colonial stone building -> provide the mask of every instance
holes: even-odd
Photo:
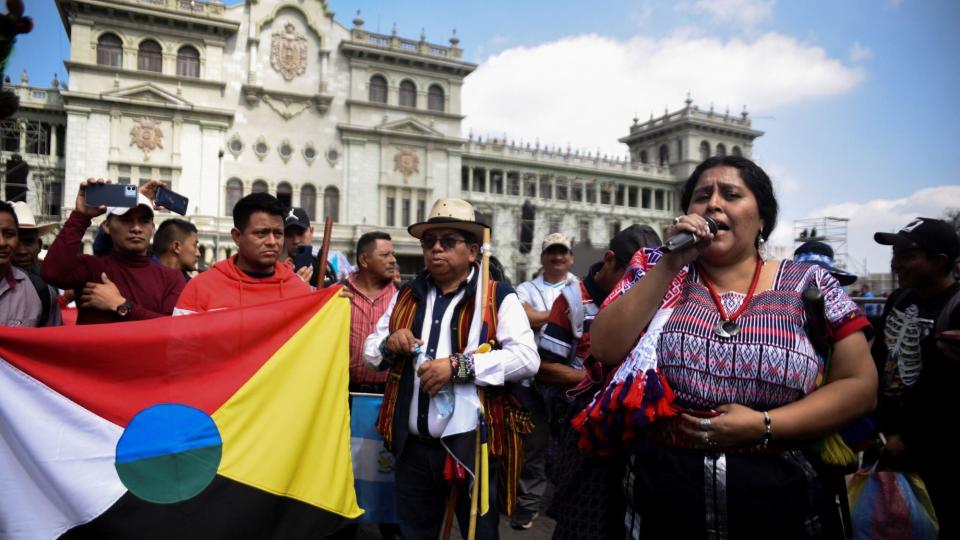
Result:
[[[436,197],[456,196],[470,200],[493,227],[493,249],[514,279],[522,279],[539,266],[539,240],[550,231],[561,231],[580,241],[602,246],[619,227],[645,222],[661,230],[678,211],[676,188],[702,158],[717,153],[750,154],[753,140],[762,133],[752,129],[746,113],[735,116],[699,110],[689,99],[681,110],[629,126],[629,133],[620,139],[630,151],[628,160],[462,135],[461,86],[476,66],[465,61],[455,34],[446,45],[368,32],[359,13],[348,27],[335,19],[324,0],[248,0],[233,6],[190,0],[56,0],[70,43],[69,88],[36,89],[22,83],[17,91],[51,93],[42,107],[25,100],[20,119],[56,108],[50,126],[65,125],[65,156],[52,155],[63,176],[44,174],[43,185],[57,185],[29,199],[37,208],[70,210],[80,181],[88,177],[106,177],[135,184],[157,177],[190,199],[190,219],[198,225],[206,261],[230,255],[231,207],[241,196],[254,191],[272,192],[289,205],[304,207],[321,231],[324,217],[333,217],[332,247],[349,254],[358,235],[377,228],[393,234],[404,272],[413,272],[421,263],[420,247],[404,232],[407,225],[424,218]]]

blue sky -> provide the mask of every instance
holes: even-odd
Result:
[[[949,208],[960,208],[960,156],[952,129],[960,122],[960,62],[956,59],[960,46],[960,2],[928,0],[773,1],[767,0],[604,1],[451,2],[438,9],[437,2],[335,1],[328,2],[338,21],[348,26],[360,8],[368,30],[389,33],[395,22],[400,36],[418,38],[422,29],[431,42],[445,44],[455,27],[467,60],[480,65],[464,86],[465,131],[577,147],[622,155],[626,149],[615,140],[626,134],[632,117],[679,109],[688,90],[698,105],[738,113],[746,103],[756,127],[767,133],[756,142],[753,155],[773,177],[783,210],[776,243],[790,246],[793,219],[831,215],[850,218],[847,249],[853,270],[886,271],[889,251],[871,242],[874,230],[895,230],[916,215],[940,216]],[[70,47],[52,0],[27,0],[27,13],[38,21],[34,33],[22,37],[6,72],[15,80],[26,66],[33,84],[47,85],[55,70],[64,78],[63,61]]]

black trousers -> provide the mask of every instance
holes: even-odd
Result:
[[[444,479],[443,471],[447,453],[437,440],[424,440],[412,435],[407,438],[403,451],[396,462],[396,492],[401,534],[405,540],[436,540],[440,534],[451,484]],[[481,517],[478,512],[476,538],[483,540],[497,540],[499,515],[497,508],[497,487],[496,483],[498,464],[491,458],[489,467],[490,511]],[[470,481],[464,481],[457,484],[459,490],[455,512],[462,536],[466,538],[469,524],[470,506]]]

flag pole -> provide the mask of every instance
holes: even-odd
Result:
[[[327,266],[327,261],[330,245],[330,240],[333,222],[331,216],[327,216],[325,219],[324,230],[320,253],[318,260],[318,269],[320,273],[317,282],[317,290],[324,288],[325,275]]]

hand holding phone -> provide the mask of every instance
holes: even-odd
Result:
[[[297,252],[294,261],[294,270],[297,271],[306,266],[312,266],[315,259],[313,255],[313,249],[311,245],[302,245],[297,248]]]
[[[155,205],[163,207],[182,216],[186,215],[189,199],[186,197],[161,186],[156,189]]]
[[[88,207],[93,206],[122,207],[131,208],[137,205],[138,199],[138,193],[137,186],[128,184],[93,183],[86,185],[84,192],[85,203]]]

